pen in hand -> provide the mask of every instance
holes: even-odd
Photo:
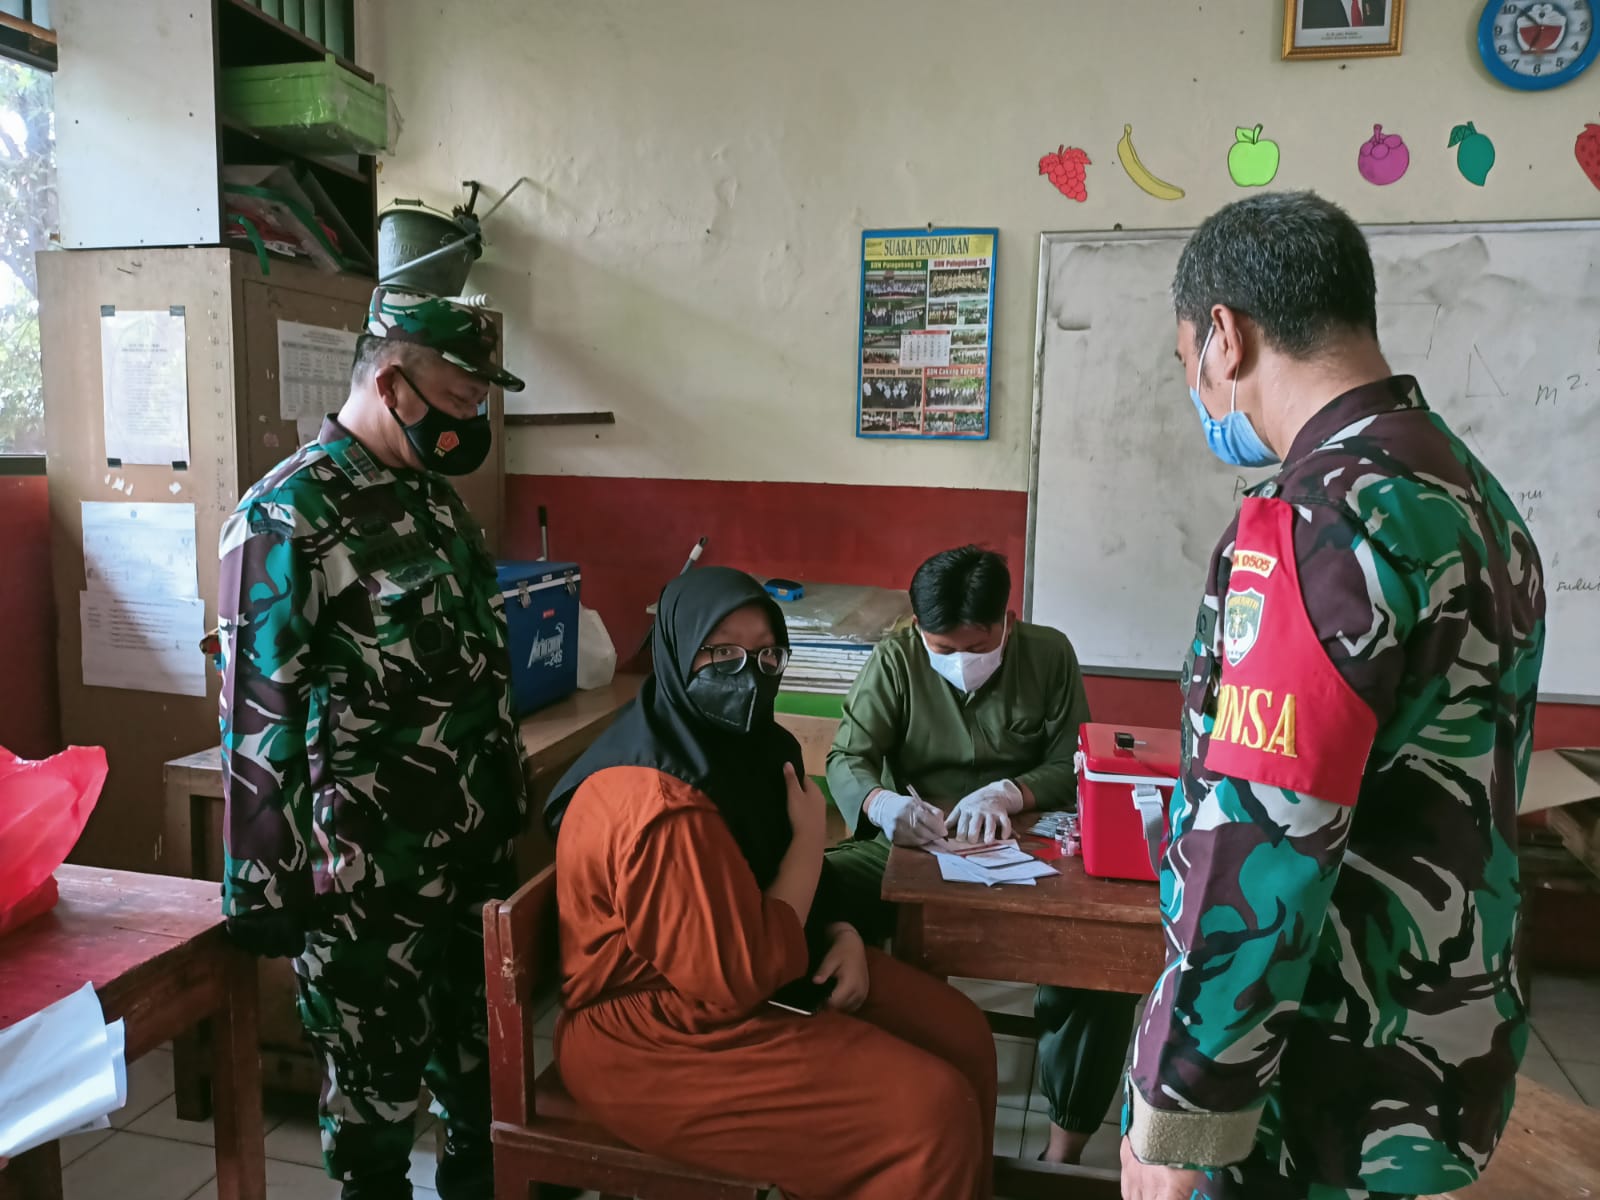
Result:
[[[912,822],[913,828],[919,827],[923,814],[923,810],[920,806],[925,803],[915,787],[907,785],[907,793],[913,800],[917,801],[919,807],[915,808],[912,813]]]

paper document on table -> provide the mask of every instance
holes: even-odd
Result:
[[[100,686],[200,697],[206,696],[205,654],[199,649],[204,633],[204,601],[197,598],[161,597],[143,598],[88,591],[80,592],[82,679],[85,686]]]
[[[182,311],[117,311],[107,305],[101,316],[103,423],[106,456],[123,464],[187,464],[189,456],[185,319]]]
[[[941,876],[945,881],[969,883],[990,887],[1010,882],[1028,886],[1035,885],[1032,878],[1013,880],[998,878],[996,872],[968,865],[967,860],[955,855],[937,854],[936,858],[940,869]]]
[[[1008,866],[1032,861],[1031,856],[1020,848],[1015,838],[983,843],[972,843],[943,837],[927,843],[925,847],[930,853],[949,855],[989,868]]]
[[[973,843],[951,838],[937,838],[924,844],[923,848],[930,853],[941,853],[967,857],[997,850],[1008,845],[1015,846],[1015,840]]]
[[[954,881],[980,883],[987,886],[1010,883],[1032,885],[1037,878],[1056,873],[1055,869],[1020,850],[1013,840],[979,854],[963,854],[935,852],[943,879]]]
[[[89,591],[110,593],[129,598],[197,598],[196,506],[188,503],[138,503],[81,501],[86,586]]]
[[[68,1134],[109,1126],[109,1115],[126,1105],[127,1098],[125,1032],[121,1020],[108,1025],[93,986],[88,984],[54,1004],[0,1032],[0,1156],[8,1159]]]
[[[1022,850],[1013,842],[996,849],[963,856],[967,862],[986,868],[997,868],[1017,865],[1034,861],[1028,853]]]

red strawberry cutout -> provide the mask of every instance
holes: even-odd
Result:
[[[1600,125],[1589,123],[1576,139],[1574,150],[1577,161],[1593,185],[1600,189]]]
[[[1084,149],[1068,148],[1063,145],[1055,152],[1048,153],[1041,158],[1039,164],[1039,174],[1048,176],[1052,184],[1064,195],[1078,202],[1084,202],[1087,198],[1085,167],[1092,163]]]

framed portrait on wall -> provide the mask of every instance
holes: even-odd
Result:
[[[1313,59],[1399,55],[1402,48],[1405,0],[1284,0],[1283,59]]]

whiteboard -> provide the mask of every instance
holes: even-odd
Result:
[[[1189,230],[1133,233],[1045,234],[1041,241],[1026,588],[1029,618],[1069,633],[1085,668],[1118,673],[1176,675],[1189,644],[1209,558],[1245,487],[1272,473],[1237,471],[1218,462],[1206,448],[1178,360],[1170,285]],[[1380,341],[1395,373],[1416,375],[1428,402],[1497,476],[1529,522],[1544,563],[1548,606],[1546,651],[1539,692],[1550,700],[1600,697],[1600,222],[1481,226],[1392,226],[1367,228],[1376,270]]]

